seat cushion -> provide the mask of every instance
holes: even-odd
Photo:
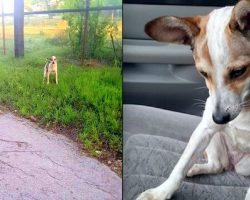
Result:
[[[123,110],[123,126],[124,132],[132,135],[140,133],[151,135],[167,136],[176,139],[183,141],[188,141],[191,134],[200,121],[201,118],[196,116],[185,114],[177,113],[179,112],[168,111],[161,109],[146,106],[136,105],[124,105]],[[125,134],[125,138],[128,139],[127,134]]]
[[[186,145],[191,133],[200,121],[199,117],[143,106],[129,105],[125,105],[124,108],[124,136],[127,140],[124,140],[124,166],[123,170],[124,176],[123,178],[124,182],[124,199],[127,200],[135,199],[136,196],[147,189],[157,186],[166,180],[180,157]],[[186,199],[199,200],[212,199],[217,200],[225,199],[236,200],[243,199],[250,184],[250,178],[241,176],[232,171],[228,171],[214,175],[201,175],[190,178],[186,178],[183,184],[173,197],[173,199]],[[201,157],[197,162],[202,163],[207,161]]]

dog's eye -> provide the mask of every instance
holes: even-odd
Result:
[[[243,75],[246,71],[247,67],[243,66],[245,67],[243,67],[236,69],[232,70],[229,74],[229,78],[231,79],[235,79]]]
[[[209,77],[208,76],[208,74],[206,72],[202,71],[200,71],[200,74],[205,78]]]

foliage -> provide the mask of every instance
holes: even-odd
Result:
[[[117,27],[115,20],[111,20],[111,16],[108,15],[101,12],[89,12],[88,29],[88,37],[86,47],[87,50],[84,57],[88,59],[92,58],[97,59],[104,63],[108,63],[113,65],[119,63],[118,60],[119,58],[121,61],[121,52],[119,48],[118,48],[122,42],[117,40],[113,42],[115,47],[114,49],[113,47],[110,35],[107,31],[107,28],[112,26],[117,31]],[[69,25],[68,32],[73,53],[75,54],[78,59],[81,55],[80,54],[80,45],[82,40],[81,35],[82,37],[84,15],[83,14],[79,15],[73,14],[64,14],[64,19],[67,20]],[[70,1],[64,2],[64,6],[68,8],[85,8],[84,1],[78,0],[68,0]],[[92,0],[90,6],[91,7],[100,6],[104,6],[103,1],[99,0]],[[113,30],[113,36],[119,32]],[[111,5],[109,1],[105,2]]]
[[[117,26],[117,18],[112,19],[111,12],[93,11],[89,12],[88,28],[87,33],[87,42],[85,45],[85,51],[84,58],[88,60],[95,59],[102,63],[117,66],[121,66],[121,40],[120,35],[122,30],[118,31]],[[63,14],[63,18],[68,22],[68,26],[67,33],[69,38],[70,46],[72,53],[79,61],[82,57],[80,47],[83,42],[82,33],[84,29],[84,13],[66,13],[68,14]],[[25,10],[31,11],[35,9],[42,10],[61,9],[65,8],[66,9],[70,8],[74,9],[85,8],[86,0],[30,0],[25,0]],[[119,0],[89,0],[90,4],[90,7],[115,6],[119,5],[120,7],[122,2]],[[112,33],[113,41],[111,37],[110,28],[112,29]],[[49,17],[52,18],[54,14],[50,14]],[[45,32],[41,31],[42,35]],[[119,19],[121,22],[121,15]]]
[[[42,9],[49,10],[53,9],[57,9],[60,5],[60,4],[64,2],[63,0],[25,0],[25,3],[33,5],[31,7],[35,5],[36,6],[41,8]]]
[[[82,68],[72,65],[72,61],[67,58],[68,53],[66,48],[49,45],[47,40],[39,38],[26,38],[26,51],[25,58],[14,60],[12,56],[0,57],[0,91],[0,103],[7,105],[13,109],[16,109],[23,116],[29,118],[31,115],[37,117],[42,125],[51,127],[56,126],[67,126],[76,128],[78,131],[78,138],[83,144],[84,148],[92,152],[106,148],[117,151],[121,151],[121,140],[122,136],[121,129],[121,114],[122,110],[121,101],[121,69],[116,67]],[[43,73],[43,67],[46,57],[52,55],[53,51],[57,53],[59,72],[59,85],[53,84],[53,78],[51,79],[52,83],[48,85],[42,83]]]
[[[25,10],[29,11],[38,10],[36,9],[41,10],[55,10],[57,9],[63,4],[64,0],[24,0],[24,6]],[[53,18],[54,14],[52,13],[47,15],[50,17],[48,18]]]

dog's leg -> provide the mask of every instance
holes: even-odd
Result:
[[[250,154],[245,154],[247,155],[244,155],[238,163],[234,166],[236,173],[237,173],[244,176],[250,176],[250,167],[249,169],[250,163]]]
[[[246,193],[245,200],[250,200],[250,188],[248,188],[247,195]]]
[[[198,126],[193,133],[181,157],[167,180],[159,186],[155,188],[147,190],[140,195],[136,200],[161,200],[170,199],[174,192],[178,189],[186,175],[191,166],[192,166],[199,156],[201,156],[203,152],[208,145],[211,139],[215,133],[221,131],[223,127],[215,124],[212,119],[211,107],[209,98],[206,103],[206,108],[204,112],[202,120]]]
[[[223,135],[222,134],[224,133],[217,132],[211,140],[206,150],[208,163],[204,164],[194,164],[188,172],[187,175],[189,177],[200,174],[213,174],[221,172],[229,166],[229,162],[227,150],[225,140]]]
[[[44,71],[43,82],[45,82],[47,69],[46,70],[46,66],[45,64]]]
[[[56,84],[58,84],[58,74],[56,70]]]
[[[49,84],[49,78],[50,74],[48,70],[47,75],[47,84]]]

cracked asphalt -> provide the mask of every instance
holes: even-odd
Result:
[[[81,153],[76,144],[65,136],[41,129],[28,120],[17,117],[11,113],[5,113],[0,115],[0,200],[29,200],[33,199],[40,200],[72,200],[76,199],[83,200],[122,200],[122,182],[120,178],[106,166],[94,159],[88,157]]]

